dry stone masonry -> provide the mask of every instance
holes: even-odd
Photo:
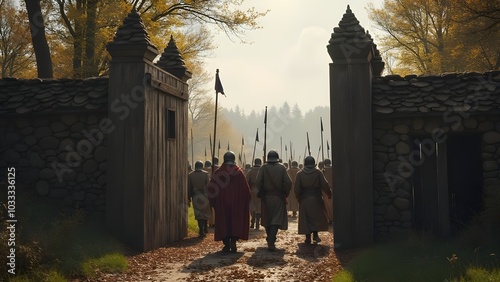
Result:
[[[403,77],[396,75],[381,76],[384,65],[376,46],[368,32],[364,30],[348,6],[338,26],[334,28],[327,49],[332,61],[330,65],[330,98],[333,168],[335,227],[335,247],[356,247],[370,244],[374,241],[385,241],[403,237],[416,230],[429,232],[442,237],[449,236],[472,215],[481,211],[481,202],[492,191],[500,189],[500,71],[457,73],[446,73],[439,75],[410,75]]]
[[[415,163],[410,162],[416,153],[413,136],[427,136],[434,142],[445,142],[449,136],[468,134],[480,134],[482,138],[481,151],[484,189],[492,189],[497,188],[500,176],[500,70],[483,73],[450,73],[432,76],[428,75],[422,76],[410,75],[403,78],[396,75],[373,78],[373,159],[374,181],[374,212],[375,230],[378,238],[385,239],[406,234],[414,227],[414,208],[412,179]]]
[[[0,167],[3,169],[9,166],[14,166],[18,172],[19,180],[34,189],[38,195],[60,199],[63,206],[73,207],[78,206],[89,210],[103,212],[105,207],[105,196],[107,161],[106,136],[99,127],[106,116],[108,84],[108,78],[99,78],[80,80],[61,79],[57,80],[45,80],[35,79],[27,80],[7,78],[0,80],[0,157]]]

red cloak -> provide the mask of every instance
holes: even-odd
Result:
[[[215,211],[215,225],[214,240],[219,241],[230,236],[234,236],[239,239],[248,240],[249,230],[249,203],[251,195],[250,189],[244,173],[242,169],[235,165],[222,164],[213,174],[207,187],[207,191],[210,203]]]

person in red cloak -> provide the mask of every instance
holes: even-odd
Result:
[[[215,211],[215,224],[214,241],[223,241],[224,246],[222,252],[237,252],[236,242],[240,239],[248,241],[249,229],[249,204],[251,192],[243,170],[235,164],[235,156],[233,152],[229,151],[224,154],[224,162],[213,174],[207,186],[207,191],[210,203]]]

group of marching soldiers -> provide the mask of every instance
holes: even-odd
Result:
[[[240,168],[235,161],[235,155],[232,151],[225,152],[223,164],[219,166],[215,157],[215,163],[196,161],[194,171],[189,172],[188,181],[188,201],[192,202],[195,218],[198,222],[199,232],[199,237],[205,237],[208,231],[207,227],[214,225],[214,240],[224,242],[223,252],[237,252],[236,242],[240,239],[248,241],[249,229],[258,229],[263,226],[266,232],[267,249],[271,251],[277,250],[275,244],[278,230],[287,230],[289,213],[293,219],[298,217],[298,234],[305,235],[305,244],[322,242],[317,232],[328,231],[329,224],[333,223],[333,206],[332,191],[328,180],[332,179],[331,162],[328,158],[319,168],[312,156],[307,156],[301,166],[295,161],[291,161],[288,169],[288,163],[282,163],[275,149],[268,152],[266,161],[256,158],[253,166],[248,165],[244,168]]]

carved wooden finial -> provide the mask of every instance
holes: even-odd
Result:
[[[185,63],[180,53],[173,37],[171,34],[170,39],[159,60],[156,65],[166,71],[170,73],[178,78],[182,80],[187,81],[191,76],[190,72],[186,69]]]

